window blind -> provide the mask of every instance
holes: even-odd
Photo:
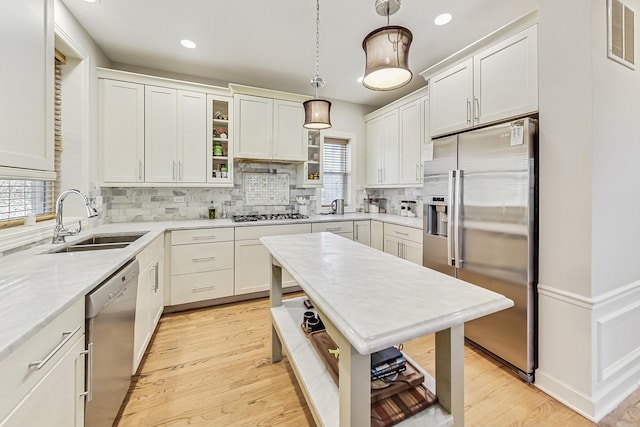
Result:
[[[340,198],[347,200],[349,184],[351,159],[351,151],[347,140],[329,138],[325,138],[323,148],[323,187],[321,192],[322,206],[329,206],[333,200]]]

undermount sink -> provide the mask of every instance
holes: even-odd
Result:
[[[68,245],[58,248],[52,250],[46,253],[53,253],[76,252],[124,248],[147,233],[136,233],[134,234],[116,234],[112,235],[104,234],[91,236]]]

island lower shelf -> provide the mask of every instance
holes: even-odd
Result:
[[[323,426],[339,426],[339,390],[327,370],[310,341],[305,336],[300,327],[305,309],[303,302],[306,298],[300,297],[283,301],[281,306],[271,308],[272,323],[281,342],[299,383],[316,421]],[[435,404],[396,425],[402,427],[435,426],[441,427],[453,425],[453,416],[438,404]],[[435,390],[435,381],[430,375],[421,369],[425,377],[424,385],[431,390]]]

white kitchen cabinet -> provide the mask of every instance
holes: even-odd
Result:
[[[231,124],[234,123],[233,116],[233,98],[229,97],[213,95],[207,95],[207,116],[208,118],[207,157],[211,159],[207,163],[207,182],[214,183],[224,186],[233,186],[233,152],[234,148],[233,139],[233,128]]]
[[[398,184],[399,133],[398,110],[394,109],[387,112],[377,119],[373,119],[374,123],[371,124],[367,123],[367,171],[368,183],[372,185],[383,184]],[[372,132],[370,136],[369,131]]]
[[[380,250],[384,250],[384,239],[383,222],[379,221],[371,220],[370,229],[370,246],[376,249]]]
[[[367,246],[371,246],[371,230],[370,225],[371,221],[367,220],[361,221],[353,221],[353,236],[354,236],[353,240],[363,244]]]
[[[417,264],[422,265],[422,230],[409,227],[401,226],[394,224],[385,223],[383,227],[384,231],[384,244],[383,242],[384,251]]]
[[[54,41],[54,11],[53,0],[22,0],[15,2],[3,2],[0,17],[0,38],[3,42],[3,56],[11,60],[0,70],[0,79],[2,83],[0,110],[0,126],[2,133],[0,140],[0,166],[51,172],[54,170]]]
[[[139,263],[140,271],[138,277],[134,334],[134,356],[132,370],[132,374],[135,374],[157,325],[164,308],[164,236],[159,236],[136,257]]]
[[[399,107],[399,169],[398,182],[401,184],[422,184],[422,143],[423,139],[422,130],[422,99],[418,99],[409,103]]]
[[[84,296],[78,300],[34,335],[11,352],[0,364],[0,376],[2,383],[0,390],[0,427],[24,426],[84,426],[84,397],[85,337],[85,313]]]
[[[190,92],[155,86],[145,85],[145,182],[206,182],[206,165],[204,158],[207,142],[206,130],[207,126],[206,114],[207,108],[206,97],[205,93]]]
[[[537,25],[533,25],[521,32],[481,52],[476,53],[473,57],[431,78],[429,82],[430,90],[430,135],[433,137],[538,111],[537,36]]]
[[[240,295],[269,290],[271,277],[271,258],[269,252],[259,241],[259,237],[278,235],[311,233],[311,224],[291,224],[289,225],[255,226],[236,227],[235,246],[235,295]],[[289,273],[283,270],[282,287],[298,286]]]
[[[474,125],[480,125],[494,122],[507,118],[514,117],[538,110],[538,74],[537,51],[537,25],[533,25],[527,29],[474,56]]]
[[[144,85],[140,84],[106,79],[99,79],[99,140],[101,155],[102,181],[113,183],[138,183],[144,181],[144,158],[145,130],[144,103],[145,99]]]
[[[472,125],[473,83],[473,59],[471,58],[431,78],[429,82],[430,92],[430,118],[429,122],[431,137],[467,128]]]
[[[323,183],[323,158],[324,136],[324,132],[319,130],[309,130],[305,130],[307,136],[306,159],[302,164],[298,165],[298,186],[304,188],[315,188],[322,187]]]
[[[42,379],[6,418],[0,422],[0,427],[54,426],[84,427],[84,395],[85,357],[83,353],[85,344],[84,334],[80,334],[75,340],[75,343],[47,373]]]
[[[423,101],[426,97],[425,90],[421,89],[377,111],[366,117],[366,152],[367,156],[366,165],[366,182],[368,187],[395,187],[422,186],[422,145],[424,140],[425,116],[423,112]]]
[[[234,228],[218,228],[174,231],[171,235],[171,305],[176,305],[196,302],[233,295],[234,271]]]
[[[339,235],[348,239],[353,240],[354,234],[354,226],[353,221],[337,221],[333,222],[312,223],[311,228],[311,232],[315,233],[320,232],[330,232]]]
[[[305,161],[307,153],[307,143],[305,129],[301,126],[304,122],[304,109],[300,103],[254,96],[238,94],[234,96],[235,131],[234,150],[234,157],[267,160]]]

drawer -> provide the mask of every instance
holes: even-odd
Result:
[[[171,245],[181,245],[199,243],[208,243],[215,242],[234,241],[234,229],[232,228],[217,228],[203,229],[181,230],[173,231],[171,234]]]
[[[236,234],[236,240],[248,240],[259,239],[260,237],[280,235],[299,234],[311,233],[311,224],[305,224],[274,225],[270,226],[252,226],[236,227],[235,236]]]
[[[171,274],[176,275],[202,272],[226,269],[234,267],[234,241],[228,242],[208,243],[173,246],[171,256]]]
[[[136,257],[139,263],[139,268],[142,272],[151,262],[155,260],[158,252],[164,250],[164,233],[155,239],[143,250],[139,253]]]
[[[85,322],[85,311],[84,296],[16,349],[0,362],[0,376],[1,380],[0,393],[0,421],[8,414],[74,345],[80,339],[84,340]],[[43,361],[39,370],[37,367],[28,367],[31,362]],[[62,335],[67,332],[74,332],[68,335]],[[44,362],[49,355],[48,361]]]
[[[393,224],[384,223],[384,234],[390,236],[407,240],[420,244],[422,244],[422,230],[410,227],[401,226]]]
[[[316,233],[317,232],[347,233],[353,233],[353,221],[337,221],[339,222],[334,222],[312,223],[312,232]]]
[[[215,271],[180,275],[171,277],[171,305],[176,305],[230,296],[234,294],[234,273],[233,269]]]

